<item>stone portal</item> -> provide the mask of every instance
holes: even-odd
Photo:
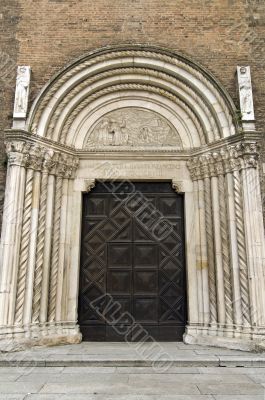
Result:
[[[253,348],[265,338],[264,228],[262,214],[259,175],[259,138],[252,120],[240,125],[233,102],[217,81],[205,70],[190,60],[162,49],[134,47],[104,49],[86,55],[59,73],[39,95],[28,114],[14,115],[13,129],[6,131],[6,148],[8,159],[8,168],[1,244],[0,329],[0,344],[9,341],[31,344],[67,343],[81,341],[78,320],[78,309],[82,208],[82,196],[100,181],[120,180],[154,182],[170,182],[175,191],[184,194],[188,316],[184,337],[186,343],[204,343],[248,349]],[[21,97],[29,95],[25,84],[16,101],[16,107],[26,110],[27,101]]]

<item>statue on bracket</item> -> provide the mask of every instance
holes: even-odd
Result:
[[[86,149],[93,148],[99,148],[103,146],[141,147],[149,147],[174,146],[175,148],[182,149],[181,141],[178,133],[172,125],[162,116],[152,111],[139,108],[131,108],[127,107],[113,111],[102,117],[92,128],[88,133],[85,146]]]

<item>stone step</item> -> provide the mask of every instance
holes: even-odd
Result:
[[[206,356],[200,355],[184,357],[182,356],[169,359],[162,359],[158,361],[154,359],[143,359],[120,357],[103,357],[98,356],[94,357],[82,355],[49,355],[46,357],[27,357],[19,353],[0,357],[0,367],[152,367],[159,370],[165,370],[172,366],[177,367],[247,367],[256,367],[265,368],[265,356],[244,356],[240,357],[236,356]]]

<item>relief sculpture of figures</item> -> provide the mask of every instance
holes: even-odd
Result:
[[[15,95],[14,114],[14,118],[25,118],[26,116],[27,109],[28,103],[29,87],[30,81],[30,67],[26,66],[19,66],[17,70],[16,91]]]
[[[113,111],[104,116],[92,129],[88,134],[85,146],[86,149],[104,146],[146,147],[155,146],[173,146],[182,149],[181,142],[178,132],[161,116],[152,111],[138,108],[125,108]]]
[[[240,102],[240,108],[242,116],[242,120],[245,121],[249,121],[254,120],[254,110],[253,101],[252,88],[250,71],[250,67],[246,66],[239,66],[241,67],[237,67],[238,79],[239,94]]]

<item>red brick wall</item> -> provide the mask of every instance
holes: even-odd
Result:
[[[19,64],[26,64],[32,67],[32,83],[31,102],[45,82],[57,71],[68,62],[88,51],[104,46],[114,44],[136,43],[163,46],[184,53],[203,65],[217,77],[228,91],[238,105],[235,74],[237,64],[251,65],[257,126],[262,131],[265,120],[265,103],[263,97],[265,86],[265,76],[264,72],[265,58],[265,0],[95,0],[1,0],[4,18],[2,27],[5,37],[5,43],[1,43],[3,49]],[[12,91],[4,86],[4,111],[1,111],[1,128],[10,125],[10,116],[12,112]]]
[[[3,144],[3,129],[10,127],[12,119],[12,112],[14,92],[16,73],[17,59],[19,44],[18,40],[16,38],[16,33],[20,17],[20,7],[17,0],[1,0],[0,3],[0,226],[1,228],[5,178],[5,171],[6,159]]]

